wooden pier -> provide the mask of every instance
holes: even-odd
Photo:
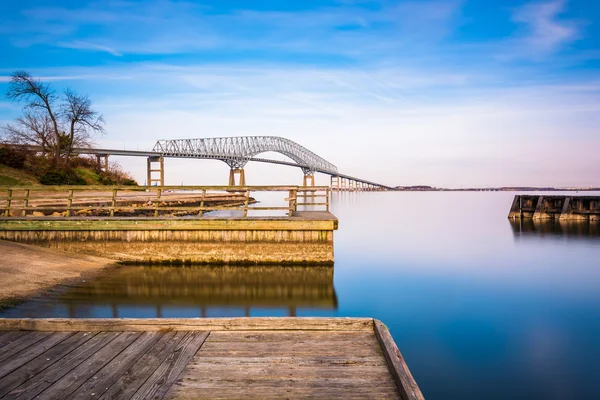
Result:
[[[117,187],[102,191],[100,187],[42,187],[6,188],[6,196],[0,198],[0,207],[3,211],[0,221],[0,239],[36,245],[71,252],[106,257],[125,263],[164,264],[242,263],[250,264],[333,264],[333,233],[337,228],[338,220],[329,210],[329,187],[265,186],[242,187],[218,186],[155,187]],[[253,195],[263,192],[282,192],[279,206],[267,206],[252,204]],[[217,195],[225,196],[226,205],[216,202]]]
[[[516,195],[513,201],[508,217],[512,219],[533,219],[537,220],[548,219],[580,221],[600,221],[600,196],[575,196],[553,195]]]
[[[414,400],[424,398],[386,327],[377,320],[365,318],[230,318],[200,319],[0,319],[0,399],[91,399],[267,399],[280,398],[401,399]]]

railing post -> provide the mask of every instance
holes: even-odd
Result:
[[[250,190],[248,189],[246,189],[245,203],[244,206],[244,217],[247,217],[248,212],[249,200],[250,194]]]
[[[294,211],[297,211],[296,199],[297,197],[297,189],[291,189],[293,190],[289,190],[289,211],[288,213],[290,217],[291,217]]]
[[[206,189],[202,189],[202,193],[200,205],[200,209],[199,212],[198,217],[202,217],[203,213],[204,201],[205,201]]]
[[[160,204],[161,200],[162,189],[158,189],[157,192],[157,200],[156,200],[154,216],[156,218],[158,217],[159,213],[158,209]]]
[[[5,217],[9,217],[10,215],[10,211],[12,200],[12,189],[7,189],[7,195],[5,213]]]
[[[330,203],[330,188],[327,188],[326,191],[326,211],[329,212],[330,208],[329,201]]]
[[[72,188],[69,192],[67,208],[66,213],[66,217],[71,217],[71,213],[72,203],[74,195],[74,191]]]
[[[27,209],[29,205],[29,201],[30,191],[29,189],[26,189],[26,193],[24,203],[24,208],[22,212],[22,216],[25,217],[27,213]]]
[[[110,212],[110,217],[114,217],[114,212],[116,204],[117,190],[116,188],[113,189],[112,198],[112,202]]]

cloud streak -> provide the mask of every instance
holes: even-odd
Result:
[[[566,45],[576,40],[579,36],[579,31],[574,21],[564,20],[559,17],[565,10],[566,0],[553,0],[553,1],[538,3],[530,3],[516,10],[513,15],[513,20],[525,26],[526,30],[526,34],[521,39],[528,51],[540,56],[545,56],[559,51]]]

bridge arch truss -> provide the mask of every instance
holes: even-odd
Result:
[[[160,153],[164,156],[179,157],[187,157],[217,159],[225,162],[233,169],[241,169],[258,154],[271,151],[282,154],[290,158],[304,171],[305,175],[311,175],[318,171],[336,175],[338,171],[336,166],[304,147],[288,139],[274,136],[243,136],[239,137],[225,137],[190,139],[158,140],[152,151]]]

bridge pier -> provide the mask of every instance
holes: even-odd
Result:
[[[164,186],[164,157],[160,156],[152,156],[147,158],[147,186],[152,186],[152,183],[156,182],[159,186]],[[153,169],[153,163],[159,163],[159,169]],[[152,174],[156,172],[160,173],[159,174],[159,178],[154,178],[154,174]]]
[[[311,187],[315,186],[314,178],[314,174],[305,174],[303,180],[303,186],[306,187]]]
[[[337,176],[332,175],[331,178],[331,189],[334,191],[341,191],[342,189],[342,184],[343,178],[340,178],[342,177],[335,175]]]
[[[232,168],[230,169],[229,182],[229,186],[246,186],[245,175],[244,169],[242,168]],[[240,175],[238,180],[239,184],[236,184],[236,175]]]
[[[97,163],[97,169],[100,171],[105,170],[103,171],[108,171],[108,165],[109,165],[108,161],[109,155],[107,154],[98,154],[96,155]],[[102,158],[104,158],[104,165],[102,165]]]

